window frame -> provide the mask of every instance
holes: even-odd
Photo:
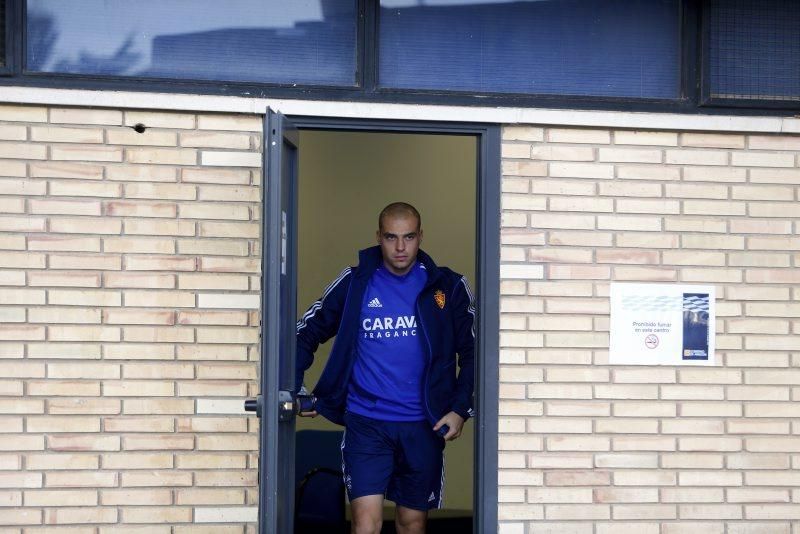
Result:
[[[710,17],[711,0],[702,0],[701,11],[703,15],[700,31],[702,56],[704,60],[702,64],[702,75],[698,105],[703,106],[731,109],[739,109],[758,108],[774,110],[797,110],[800,106],[800,100],[785,100],[742,98],[728,98],[712,96],[710,49],[711,34]]]
[[[5,47],[5,53],[3,58],[3,63],[0,67],[0,76],[14,74],[14,59],[16,55],[14,51],[14,25],[15,18],[14,14],[15,10],[15,0],[5,0],[5,25],[4,29]]]
[[[355,84],[351,86],[333,86],[228,82],[159,78],[144,78],[74,74],[34,73],[25,68],[26,35],[26,0],[7,0],[10,48],[7,68],[0,70],[0,86],[21,86],[32,87],[242,96],[260,98],[284,98],[316,100],[469,106],[516,107],[612,111],[630,111],[720,115],[764,115],[785,116],[787,109],[796,110],[797,104],[777,101],[736,101],[712,99],[708,93],[707,59],[707,17],[702,17],[709,0],[680,0],[679,50],[679,97],[675,99],[648,99],[624,97],[604,97],[495,93],[479,93],[435,90],[378,88],[378,46],[379,0],[357,0],[357,28]]]

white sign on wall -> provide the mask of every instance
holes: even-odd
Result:
[[[609,360],[610,364],[633,365],[714,365],[715,315],[715,286],[672,284],[654,284],[612,283],[610,287],[610,347]]]

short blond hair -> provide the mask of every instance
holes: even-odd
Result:
[[[380,213],[378,222],[379,224],[378,228],[380,232],[383,228],[383,221],[385,217],[411,216],[417,219],[417,230],[421,230],[421,217],[417,209],[410,204],[403,202],[395,202],[386,206]]]

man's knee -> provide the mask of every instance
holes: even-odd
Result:
[[[423,534],[425,531],[427,516],[427,512],[412,509],[401,506],[398,506],[396,512],[396,523],[398,534]]]
[[[370,495],[355,499],[351,502],[352,518],[352,527],[351,532],[354,534],[380,534],[383,520],[383,499],[382,495]]]

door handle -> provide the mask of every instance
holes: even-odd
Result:
[[[246,399],[244,402],[244,410],[247,412],[255,412],[258,418],[262,418],[262,413],[263,399],[261,395],[259,395],[254,399]]]

